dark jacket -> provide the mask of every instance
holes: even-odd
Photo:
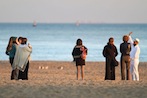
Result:
[[[86,50],[86,54],[88,50],[85,46],[81,45],[81,46],[75,46],[72,52],[72,55],[74,59],[75,62],[76,60],[76,66],[83,65],[85,65],[85,59],[84,61],[81,57],[82,52],[81,49],[80,51],[81,47],[84,47],[87,51]]]
[[[131,46],[131,44],[126,42],[122,43],[120,45],[120,51],[123,57],[124,56],[130,56]]]
[[[104,48],[103,52],[103,56],[107,58],[115,58],[118,54],[118,53],[117,49],[115,45],[111,45],[108,43]]]

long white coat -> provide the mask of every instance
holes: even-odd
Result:
[[[18,69],[22,71],[24,71],[27,63],[29,59],[29,57],[32,51],[32,48],[28,47],[28,45],[20,45],[17,50],[15,55],[14,60],[12,67],[13,70],[17,68]]]
[[[131,43],[131,50],[130,54],[131,62],[130,70],[132,74],[132,79],[135,80],[139,81],[139,74],[138,69],[139,61],[140,49],[139,45],[134,46],[133,43],[132,37],[130,35],[129,37],[129,43]]]

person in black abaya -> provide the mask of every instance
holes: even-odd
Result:
[[[104,47],[103,51],[103,55],[106,59],[105,75],[105,80],[115,80],[115,66],[113,62],[115,58],[118,54],[118,52],[116,46],[114,44],[114,38],[110,37],[112,38],[109,38],[109,40],[108,44]]]

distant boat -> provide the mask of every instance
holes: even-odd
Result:
[[[36,21],[34,21],[33,26],[34,27],[38,26],[37,25]]]

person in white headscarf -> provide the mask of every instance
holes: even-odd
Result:
[[[131,31],[129,34],[129,42],[131,43],[131,50],[130,54],[131,62],[130,70],[132,75],[132,80],[137,81],[139,81],[139,73],[138,69],[139,61],[140,50],[139,43],[139,39],[137,38],[133,41],[131,36],[130,36],[132,33]]]

